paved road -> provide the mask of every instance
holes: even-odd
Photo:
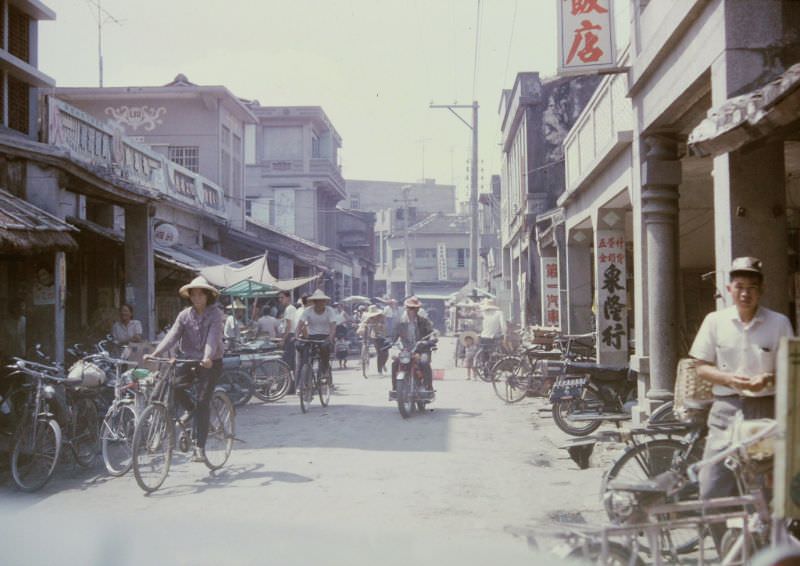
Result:
[[[327,409],[315,404],[309,414],[302,414],[294,396],[269,406],[256,401],[238,411],[236,434],[246,442],[237,446],[226,468],[212,475],[202,464],[188,463],[180,456],[161,491],[145,497],[131,477],[109,478],[100,467],[89,472],[62,464],[55,479],[39,494],[20,494],[8,486],[0,487],[0,532],[6,540],[30,541],[30,545],[15,543],[11,563],[51,563],[55,554],[61,563],[106,563],[110,555],[118,564],[139,563],[144,559],[183,564],[258,563],[272,556],[271,563],[363,563],[376,561],[404,564],[411,560],[480,564],[501,559],[509,563],[553,563],[533,550],[530,537],[540,528],[567,519],[594,521],[602,517],[598,496],[601,468],[579,469],[558,446],[567,438],[553,424],[550,415],[538,413],[543,400],[529,399],[509,407],[495,397],[489,384],[465,380],[465,369],[452,367],[452,340],[444,338],[433,365],[444,369],[445,379],[436,383],[437,399],[430,410],[404,421],[386,396],[391,381],[374,373],[364,380],[354,360],[348,370],[335,370],[336,391]]]

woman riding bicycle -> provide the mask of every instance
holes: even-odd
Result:
[[[379,374],[383,374],[385,370],[385,365],[389,354],[388,350],[384,347],[386,334],[385,327],[385,316],[382,309],[374,305],[370,306],[362,318],[356,333],[361,337],[365,344],[373,342],[377,355],[377,369]]]
[[[194,367],[184,366],[177,369],[176,376],[175,400],[190,413],[194,410],[194,423],[196,447],[193,461],[205,462],[204,452],[209,425],[209,404],[222,369],[224,314],[216,303],[219,292],[208,283],[204,277],[199,276],[180,289],[179,293],[182,297],[190,300],[193,305],[180,312],[171,328],[152,354],[144,358],[156,358],[173,348],[177,344],[181,353],[179,358],[198,360],[199,365]],[[198,385],[197,405],[195,408],[187,389],[194,384]]]
[[[318,289],[307,299],[311,306],[303,311],[298,324],[298,334],[313,340],[326,341],[319,346],[320,368],[321,373],[325,374],[329,369],[330,346],[334,343],[336,327],[336,317],[333,309],[327,305],[330,299],[322,290]],[[307,360],[303,359],[303,364]]]

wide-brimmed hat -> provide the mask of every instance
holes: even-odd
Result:
[[[762,268],[762,262],[760,259],[753,257],[738,257],[733,260],[730,271],[731,275],[739,273],[763,275]]]
[[[307,297],[307,301],[314,301],[321,300],[328,301],[332,300],[320,289],[316,289],[313,294]]]
[[[473,339],[473,344],[477,344],[479,340],[479,336],[476,332],[472,331],[464,331],[460,333],[459,340],[462,346],[466,346],[466,338],[469,337]]]
[[[246,306],[238,299],[234,299],[233,302],[225,307],[228,310],[245,310]]]
[[[404,305],[407,308],[419,308],[423,307],[421,302],[417,296],[411,296],[405,300]]]
[[[375,305],[370,305],[366,312],[364,314],[362,319],[366,320],[378,316],[383,316],[383,310],[379,307]]]
[[[480,308],[485,311],[488,310],[500,310],[494,299],[487,298],[481,303]]]
[[[202,289],[210,291],[215,297],[219,295],[219,291],[215,287],[211,286],[203,276],[198,276],[189,283],[181,287],[179,291],[179,295],[184,298],[189,298],[189,291],[192,289]]]

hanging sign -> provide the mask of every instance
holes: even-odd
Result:
[[[168,223],[161,223],[154,229],[154,237],[155,243],[167,247],[171,247],[177,244],[179,235],[177,228],[173,225]]]
[[[614,35],[613,0],[556,0],[558,7],[559,54],[558,75],[590,73],[616,69],[616,53]]]
[[[447,251],[447,247],[446,243],[441,242],[437,244],[437,258],[438,276],[438,280],[447,280],[448,278]]]

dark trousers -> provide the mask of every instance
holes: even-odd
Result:
[[[737,412],[741,410],[745,419],[774,418],[774,396],[756,398],[734,396],[716,397],[708,415],[708,434],[703,459],[713,457],[730,447],[730,428],[734,422]],[[720,498],[739,495],[735,476],[721,461],[711,466],[704,466],[699,474],[700,499]],[[717,523],[711,526],[711,533],[718,551],[722,537],[727,529],[724,523]]]
[[[329,373],[330,382],[332,385],[332,372],[329,372],[330,346],[329,339],[329,335],[317,334],[308,336],[308,340],[323,340],[326,342],[319,345],[320,373],[323,374],[327,372]],[[309,349],[310,345],[303,343],[302,348],[298,347],[300,354],[301,363],[307,363],[309,359]]]
[[[176,403],[187,411],[194,412],[193,425],[193,432],[198,448],[204,448],[208,434],[210,415],[210,402],[217,382],[222,370],[222,360],[213,360],[211,368],[204,368],[198,364],[180,366],[176,372],[176,379],[174,393]],[[189,392],[189,388],[196,387],[196,406]]]
[[[389,354],[388,350],[384,349],[385,343],[385,338],[381,337],[377,337],[373,339],[373,343],[376,350],[377,356],[377,370],[382,373],[386,370],[385,366],[388,359]]]
[[[286,338],[283,345],[283,361],[294,371],[296,366],[295,361],[295,348],[294,333],[289,333]]]

